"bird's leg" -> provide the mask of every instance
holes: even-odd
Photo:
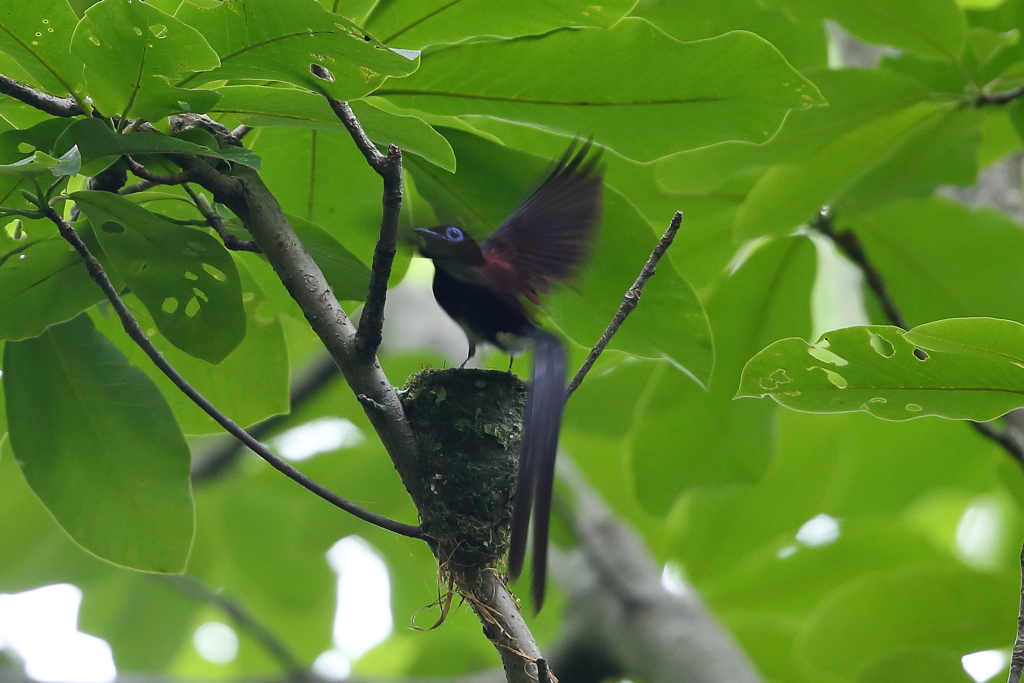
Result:
[[[469,350],[468,355],[465,361],[463,361],[459,368],[462,369],[476,353],[476,345],[473,341],[469,341]]]
[[[511,373],[512,371],[513,364],[514,360],[514,356],[510,354],[509,357],[510,360],[508,368],[508,372]]]

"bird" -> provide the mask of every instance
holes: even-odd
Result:
[[[545,600],[548,536],[555,463],[565,390],[567,362],[565,346],[558,336],[540,327],[525,300],[536,307],[554,284],[571,282],[589,256],[597,237],[602,214],[603,172],[600,148],[595,148],[592,139],[582,143],[574,140],[547,176],[483,242],[478,244],[462,227],[450,225],[414,229],[421,241],[419,252],[436,266],[431,289],[438,304],[465,332],[470,347],[466,362],[475,355],[479,343],[486,342],[513,356],[533,347],[534,361],[523,420],[522,445],[514,494],[508,569],[513,580],[521,574],[524,563],[531,515],[533,519],[533,553],[531,592],[535,610],[539,612]]]

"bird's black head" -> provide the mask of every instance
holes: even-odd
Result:
[[[479,247],[473,238],[463,230],[455,226],[438,226],[433,228],[418,228],[414,230],[422,241],[418,251],[424,256],[434,260],[449,261],[462,261],[468,264],[476,264],[482,262],[483,258]]]

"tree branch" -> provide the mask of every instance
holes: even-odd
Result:
[[[175,185],[182,184],[190,180],[190,176],[187,171],[166,175],[157,174],[150,171],[141,164],[136,161],[129,155],[124,155],[122,158],[130,171],[135,175],[145,181],[158,185]]]
[[[683,218],[683,212],[677,210],[668,228],[659,241],[634,283],[625,294],[618,310],[603,334],[569,384],[566,393],[566,401],[574,393],[615,334],[629,315],[637,306],[647,282],[656,272],[657,264],[674,239]]]
[[[313,493],[343,510],[367,522],[402,535],[420,539],[424,538],[419,527],[403,524],[366,510],[334,493],[308,477],[274,454],[221,412],[187,382],[166,360],[143,331],[113,286],[101,265],[91,253],[76,231],[53,208],[45,205],[45,216],[56,225],[62,237],[74,247],[84,261],[90,277],[99,285],[117,313],[124,328],[130,337],[146,354],[159,369],[192,401],[225,429],[280,472]]]
[[[979,93],[975,101],[975,106],[979,107],[989,105],[1004,105],[1021,96],[1024,95],[1024,85],[1019,87],[1004,91],[993,93]]]
[[[254,242],[240,239],[226,228],[221,218],[205,198],[197,193],[186,183],[181,183],[183,187],[193,201],[196,207],[205,218],[205,222],[217,232],[227,249],[238,251],[246,251],[254,253],[262,253],[260,249]]]
[[[0,75],[0,94],[4,94],[9,96],[50,115],[65,118],[84,115],[85,112],[74,97],[60,98],[36,90],[4,75]]]
[[[1020,683],[1021,679],[1024,674],[1024,546],[1022,546],[1020,561],[1022,580],[1016,639],[1012,649],[1008,679],[1008,683]]]
[[[287,675],[289,681],[296,682],[306,680],[309,671],[277,636],[266,626],[249,613],[240,603],[209,587],[201,581],[189,575],[152,575],[163,583],[201,603],[214,604],[227,614],[239,629],[254,639],[272,659],[276,660]]]
[[[812,227],[831,239],[849,259],[859,267],[871,289],[891,324],[905,330],[909,329],[907,323],[889,291],[881,274],[874,266],[855,233],[849,230],[839,233],[835,230],[832,215],[826,210],[822,210],[812,223]],[[967,422],[980,434],[1000,445],[1019,465],[1024,466],[1024,447],[1008,433],[999,431],[992,424],[968,420]],[[915,354],[921,359],[920,350],[915,348]]]
[[[365,358],[373,357],[381,343],[387,289],[397,245],[398,223],[403,196],[401,152],[397,146],[390,144],[387,156],[381,154],[366,134],[348,103],[328,98],[328,103],[351,135],[357,147],[370,165],[382,178],[384,187],[382,199],[383,208],[379,240],[375,247],[368,290],[356,337],[356,349]]]

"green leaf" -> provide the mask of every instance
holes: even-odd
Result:
[[[125,134],[119,134],[113,131],[108,124],[98,119],[81,119],[76,121],[63,132],[54,144],[55,153],[62,153],[76,146],[81,154],[84,175],[95,175],[116,161],[123,155],[172,154],[190,154],[234,161],[258,169],[260,158],[250,151],[239,148],[218,149],[215,142],[213,148],[175,137],[146,132]]]
[[[223,86],[217,90],[223,96],[214,111],[233,115],[242,123],[253,126],[280,126],[342,131],[346,130],[322,95],[304,90],[274,87],[250,86]],[[387,112],[363,100],[354,100],[349,103],[370,139],[382,148],[394,143],[404,150],[412,152],[450,171],[455,170],[455,157],[448,142],[421,119]]]
[[[88,307],[104,299],[103,293],[91,280],[79,255],[63,238],[54,237],[20,242],[0,240],[0,244],[15,245],[6,254],[0,255],[0,339],[16,340],[37,336],[52,324],[69,320]]]
[[[728,3],[714,0],[691,0],[687,2],[675,2],[671,0],[640,0],[630,12],[631,16],[643,17],[677,39],[685,42],[712,38],[734,30],[745,30],[760,36],[777,48],[795,68],[804,73],[808,68],[827,66],[827,36],[820,21],[798,21],[780,8],[766,7],[756,0],[732,0]]]
[[[815,272],[815,252],[809,241],[802,237],[783,239],[760,245],[735,272],[724,274],[706,304],[715,337],[716,363],[708,393],[670,371],[655,372],[644,391],[644,399],[631,409],[634,421],[627,447],[638,500],[648,512],[664,516],[682,492],[692,487],[718,486],[759,480],[771,460],[774,434],[773,426],[774,406],[733,400],[743,363],[767,342],[787,336],[810,332],[810,294]],[[702,457],[684,457],[680,454],[699,452]],[[673,315],[672,311],[662,309],[659,315]]]
[[[625,15],[633,4],[632,0],[613,0],[596,5],[587,0],[567,0],[555,3],[536,3],[527,12],[514,5],[495,4],[484,0],[463,0],[457,3],[446,0],[408,0],[404,2],[376,3],[360,24],[378,36],[382,42],[394,46],[419,49],[431,44],[450,43],[480,36],[512,37],[541,34],[566,26],[585,26],[610,27]]]
[[[407,164],[420,190],[443,224],[459,225],[481,237],[495,229],[516,207],[550,168],[551,163],[501,146],[461,131],[443,129],[460,162],[458,171],[452,175],[410,156]],[[605,188],[604,213],[600,238],[577,291],[558,292],[548,299],[547,310],[558,326],[578,343],[589,346],[596,342],[614,315],[627,289],[632,285],[657,241],[654,233],[632,205],[613,189]],[[639,357],[670,359],[702,384],[706,384],[714,361],[711,334],[705,312],[691,286],[665,261],[661,262],[658,278],[652,278],[645,289],[644,304],[636,309],[609,345]]]
[[[207,83],[211,81],[233,79],[280,80],[323,93],[340,100],[355,99],[373,91],[389,76],[401,77],[413,72],[419,64],[418,55],[411,59],[397,53],[371,37],[361,28],[346,18],[326,11],[314,0],[296,0],[283,4],[274,0],[230,0],[225,2],[183,2],[176,13],[177,18],[198,29],[209,39],[221,60],[219,68],[184,78],[178,85]],[[333,80],[322,79],[310,73],[313,65],[328,69]]]
[[[691,43],[679,43],[642,19],[626,18],[610,29],[563,29],[538,38],[462,43],[434,51],[415,75],[375,92],[401,107],[442,115],[492,117],[557,131],[569,136],[584,132],[627,157],[647,161],[678,151],[733,139],[761,142],[773,136],[788,111],[824,103],[814,85],[797,73],[771,45],[751,33],[734,32],[713,39]],[[679,64],[701,64],[700,70],[674,68]],[[657,80],[642,74],[660,74]]]
[[[78,25],[71,43],[71,53],[84,62],[89,95],[103,115],[130,115],[155,120],[174,112],[206,112],[214,105],[219,97],[214,91],[190,90],[171,84],[189,73],[214,69],[220,64],[217,54],[207,43],[202,33],[147,3],[118,0],[102,0],[89,8]]]
[[[182,572],[190,549],[194,525],[189,479],[190,451],[166,403],[155,386],[94,328],[86,315],[50,328],[38,338],[5,344],[3,379],[12,448],[30,485],[64,529],[86,549],[111,562],[145,571]]]
[[[967,22],[955,0],[868,0],[852,3],[835,3],[828,0],[765,0],[762,4],[783,8],[794,16],[802,18],[834,19],[846,29],[866,42],[892,46],[931,56],[953,60],[961,54],[967,37]]]
[[[47,91],[59,97],[71,94],[81,101],[84,83],[82,62],[70,52],[72,36],[79,19],[65,0],[39,0],[29,3],[12,3],[6,6],[0,17],[0,51],[9,55]]]
[[[927,323],[908,332],[889,326],[852,327],[828,332],[815,345],[794,338],[777,341],[752,357],[744,369],[737,397],[770,397],[788,408],[811,412],[840,412],[865,411],[883,419],[903,420],[932,415],[955,419],[988,421],[1024,405],[1024,325],[1011,321],[988,318],[960,318]]]
[[[1003,213],[986,209],[972,210],[946,199],[934,197],[928,199],[904,201],[840,222],[840,229],[853,229],[876,269],[884,275],[887,286],[910,326],[946,318],[983,316],[1009,319],[1024,323],[1024,231]]]
[[[951,562],[921,564],[863,576],[836,591],[825,600],[803,626],[798,644],[799,652],[820,677],[856,672],[912,646],[950,649],[961,653],[1012,645],[1012,632],[1006,633],[1005,624],[1014,622],[1019,594],[1019,581],[1008,572],[994,574],[975,572]]]
[[[971,183],[976,172],[976,148],[979,141],[980,115],[976,111],[960,109],[956,104],[922,103],[863,125],[806,159],[772,168],[756,184],[741,207],[736,220],[736,235],[741,241],[763,235],[786,234],[812,219],[823,206],[831,206],[837,215],[870,209],[902,197],[927,194],[940,183]]]
[[[655,175],[659,186],[669,191],[691,193],[715,191],[734,178],[745,178],[753,172],[775,164],[799,162],[821,150],[839,138],[868,123],[911,106],[927,97],[929,92],[915,80],[884,70],[844,69],[840,70],[812,70],[804,74],[814,82],[828,102],[828,106],[792,111],[775,137],[760,145],[743,142],[725,142],[671,155],[657,161]]]
[[[288,220],[302,243],[321,269],[329,286],[338,300],[365,301],[370,275],[370,270],[353,254],[329,233],[318,225],[296,216],[288,215]]]
[[[238,272],[229,253],[219,241],[206,232],[173,224],[120,196],[108,192],[84,191],[70,194],[90,219],[100,243],[114,266],[153,317],[158,330],[173,344],[189,354],[215,364],[224,359],[244,339],[246,327]]]
[[[274,415],[287,413],[289,409],[289,371],[288,352],[281,323],[277,316],[267,316],[262,312],[268,298],[253,279],[242,261],[238,259],[237,264],[241,281],[242,299],[245,303],[246,333],[244,340],[216,366],[193,357],[171,345],[161,335],[152,335],[151,340],[172,366],[197,390],[237,424],[249,426]],[[125,333],[118,318],[109,308],[102,307],[91,315],[97,328],[111,339],[129,359],[152,379],[169,403],[183,432],[187,434],[220,434],[224,429],[182,393]],[[127,295],[125,302],[144,330],[155,327],[151,317],[135,296]]]

